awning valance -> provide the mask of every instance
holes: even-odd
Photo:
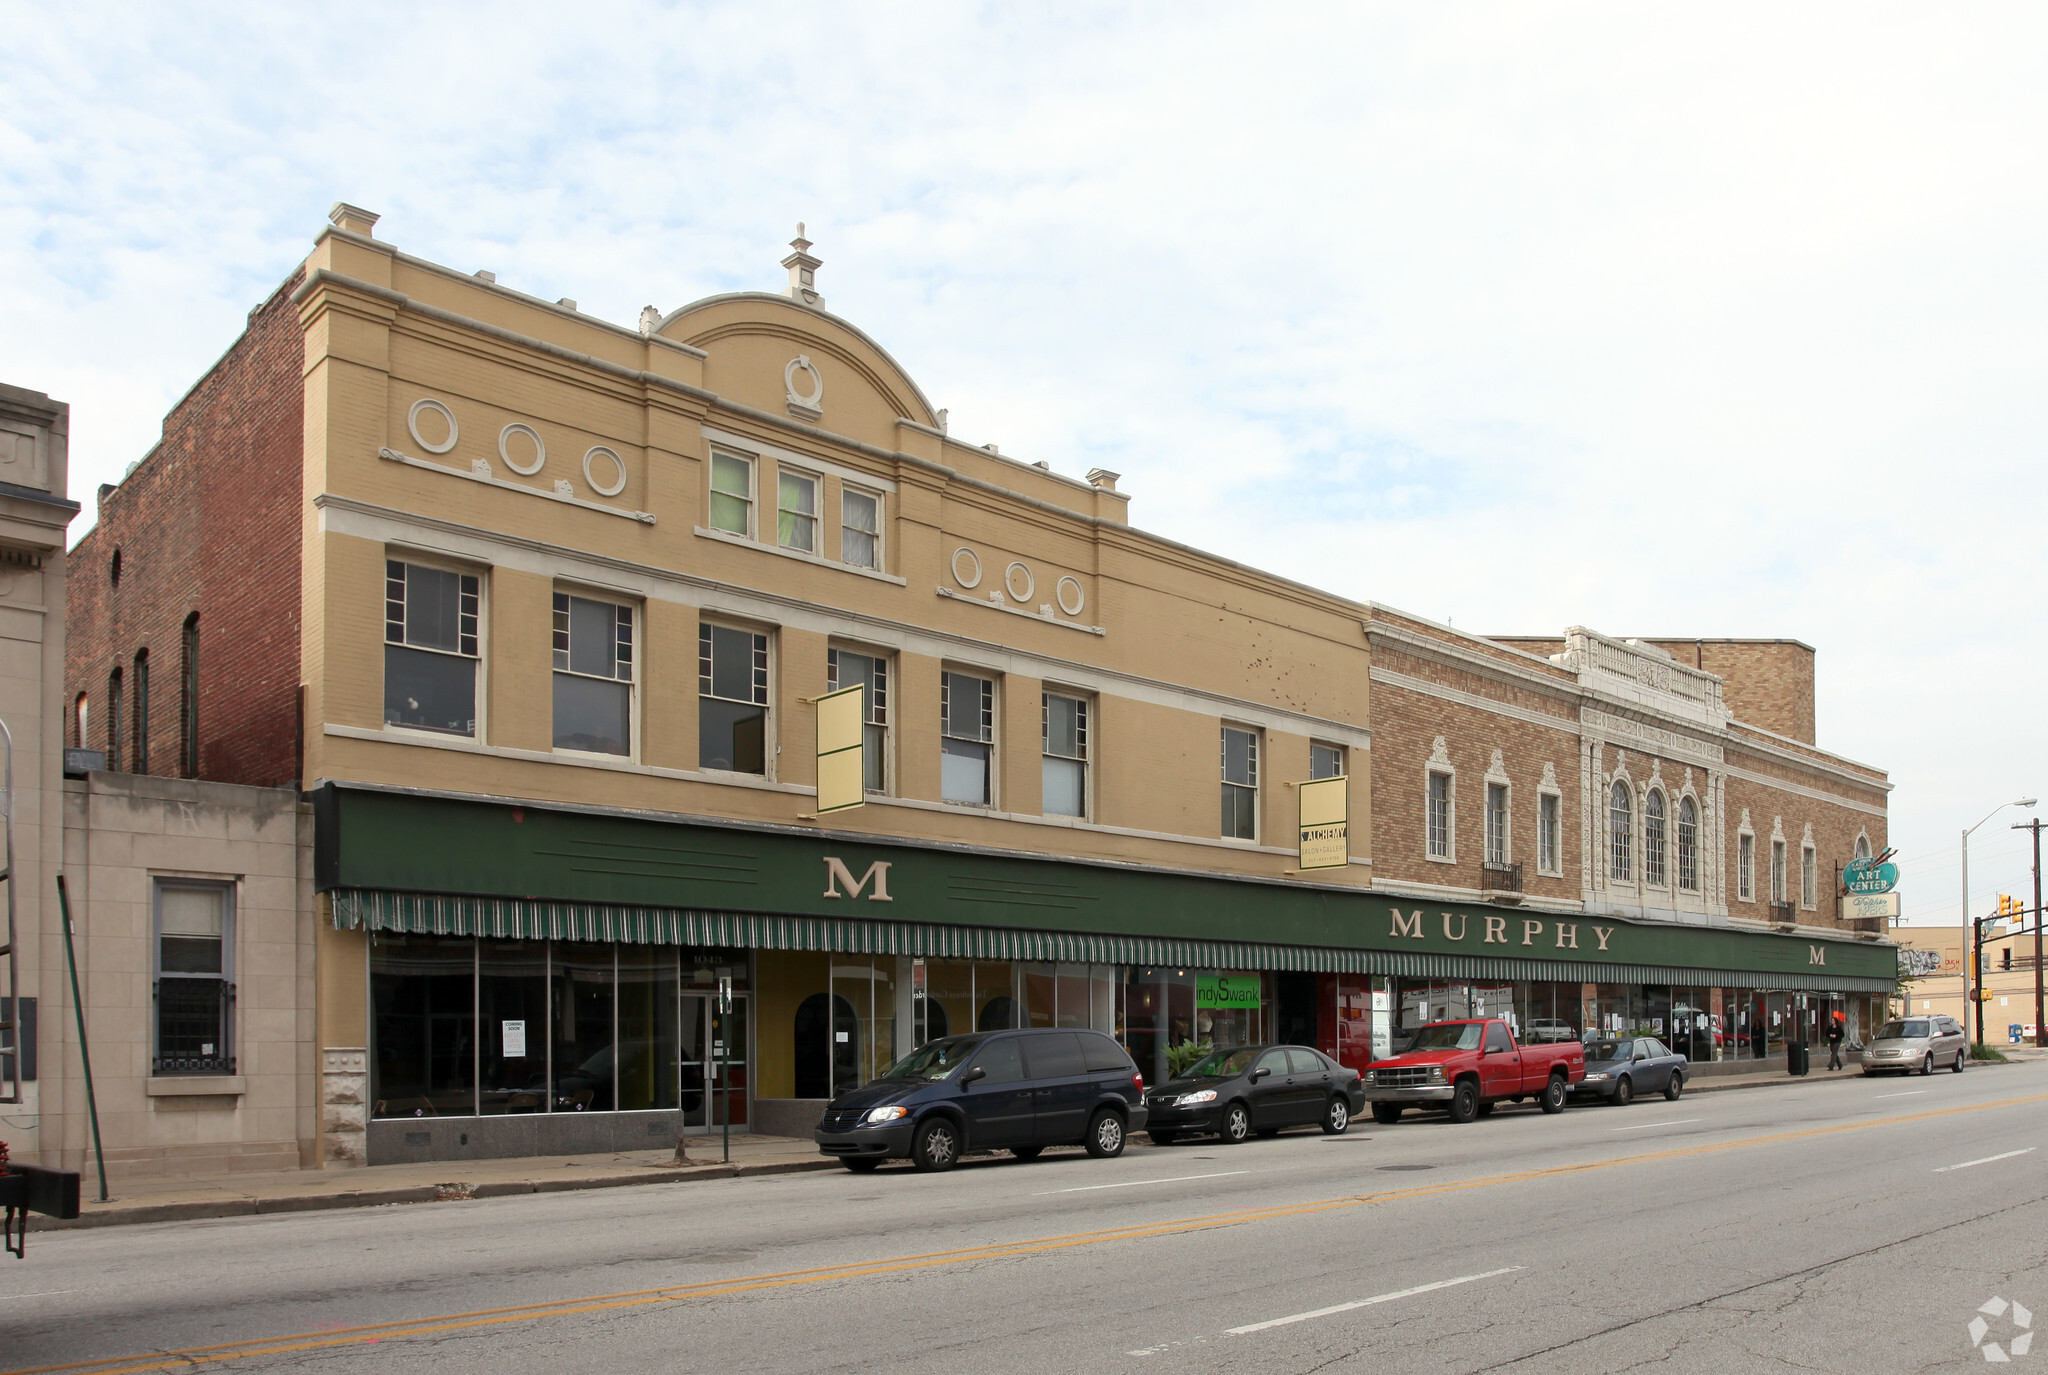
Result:
[[[524,940],[602,941],[680,946],[899,955],[933,958],[1097,963],[1185,968],[1376,974],[1452,980],[1529,980],[1630,984],[1653,983],[1816,991],[1890,992],[1890,981],[1820,973],[1723,970],[1216,941],[676,908],[586,904],[540,899],[413,893],[376,889],[331,889],[333,924],[337,929]]]

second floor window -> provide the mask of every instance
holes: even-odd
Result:
[[[1542,870],[1554,873],[1561,872],[1561,797],[1554,794],[1541,794],[1539,805],[1539,866]]]
[[[480,589],[479,576],[396,560],[386,560],[385,723],[473,737],[476,733],[477,672]]]
[[[1042,810],[1046,815],[1086,816],[1087,768],[1089,745],[1089,703],[1082,699],[1048,693],[1043,696],[1043,781]]]
[[[553,742],[555,748],[628,756],[631,751],[632,684],[634,679],[634,610],[630,606],[558,592],[553,596]]]
[[[889,664],[887,658],[836,648],[828,648],[828,692],[859,685],[866,686],[863,752],[864,791],[879,793],[886,790],[886,741],[889,707]]]
[[[846,486],[842,491],[841,559],[848,566],[879,570],[881,566],[880,557],[881,525],[881,499],[878,495]]]
[[[752,536],[753,478],[753,462],[746,458],[714,451],[712,455],[711,484],[707,523],[714,529],[746,537]]]
[[[992,805],[993,681],[964,673],[946,672],[941,674],[941,794],[944,801],[984,806]]]
[[[1507,864],[1509,851],[1508,834],[1508,788],[1503,784],[1489,783],[1486,792],[1486,833],[1485,838],[1486,860],[1488,864],[1503,866]]]
[[[1433,772],[1427,776],[1426,817],[1426,855],[1434,859],[1449,859],[1451,854],[1452,778],[1450,774]]]
[[[1666,881],[1666,816],[1664,794],[1656,789],[1651,789],[1646,795],[1644,802],[1644,838],[1643,857],[1645,882],[1654,886],[1663,886]]]
[[[1310,742],[1310,777],[1312,781],[1344,776],[1345,770],[1343,747],[1317,742]]]
[[[1771,902],[1775,905],[1784,905],[1787,901],[1787,862],[1785,841],[1775,839],[1772,843],[1770,880],[1771,886]]]
[[[1809,909],[1817,908],[1817,858],[1815,848],[1803,846],[1801,864],[1801,905]]]
[[[1739,901],[1754,901],[1754,858],[1755,844],[1753,835],[1743,834],[1738,839],[1737,889]]]
[[[1225,726],[1221,732],[1221,833],[1224,837],[1252,840],[1257,839],[1258,740],[1256,732]]]
[[[705,769],[765,775],[768,698],[767,635],[705,622],[700,625],[699,767]]]
[[[1678,887],[1686,892],[1699,890],[1698,855],[1698,812],[1696,803],[1692,797],[1682,797],[1678,808],[1677,833]]]
[[[132,693],[134,708],[133,739],[133,773],[148,774],[150,761],[150,727],[151,703],[148,650],[137,651],[133,661]]]
[[[777,542],[781,547],[807,553],[818,553],[817,541],[819,480],[809,474],[782,468],[778,473],[778,505]]]
[[[1622,782],[1615,782],[1610,790],[1610,880],[1622,882],[1631,881],[1633,869],[1632,846],[1633,817],[1632,798],[1628,786]]]
[[[155,1041],[152,1074],[234,1074],[235,1064],[230,1038],[233,1030],[232,889],[228,884],[159,880],[155,891]]]

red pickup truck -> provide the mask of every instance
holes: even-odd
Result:
[[[1364,1074],[1365,1094],[1377,1123],[1396,1123],[1407,1106],[1447,1108],[1453,1121],[1464,1123],[1489,1114],[1497,1102],[1536,1097],[1545,1113],[1561,1112],[1571,1087],[1585,1077],[1584,1047],[1577,1041],[1519,1046],[1506,1023],[1496,1018],[1432,1023],[1421,1027],[1404,1053],[1372,1064]]]

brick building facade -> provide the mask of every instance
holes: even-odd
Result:
[[[1811,652],[1787,642],[1669,641],[1672,651],[1575,629],[1556,639],[1487,640],[1251,569],[1132,528],[1116,473],[1069,477],[961,440],[882,346],[822,307],[806,242],[789,258],[790,292],[721,295],[625,328],[395,250],[366,213],[340,205],[306,261],[167,422],[164,442],[100,502],[102,525],[79,547],[69,693],[114,767],[267,784],[294,778],[312,799],[312,1043],[328,1163],[623,1146],[729,1114],[767,1129],[805,1130],[824,1100],[930,1036],[991,1025],[1077,1025],[1115,1033],[1152,1075],[1180,1041],[1300,1040],[1361,1064],[1419,1018],[1482,1012],[1546,1034],[1661,1033],[1709,1061],[1811,1033],[1820,1006],[1882,997],[1893,975],[1890,945],[1835,922],[1828,877],[1859,844],[1883,847],[1885,777],[1813,746]],[[862,785],[839,811],[824,806],[818,698],[860,685]],[[1326,867],[1305,866],[1296,786],[1334,779],[1344,832]],[[731,1037],[742,1085],[713,1112],[700,1046]],[[182,633],[198,615],[197,734],[178,729]],[[134,671],[146,650],[152,693],[147,750],[135,750]],[[1764,901],[1777,842],[1794,901]],[[1213,1003],[1226,974],[1260,990],[1250,1004]],[[714,1012],[708,986],[732,980],[737,1010]]]

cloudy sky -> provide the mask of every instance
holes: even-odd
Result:
[[[1098,464],[1124,473],[1135,524],[1335,590],[1481,631],[1796,637],[1818,647],[1820,743],[1890,770],[1908,913],[1953,921],[1959,909],[1957,833],[1999,802],[2048,789],[2040,532],[2048,510],[2048,271],[2048,12],[2038,6],[1248,5],[519,5],[181,6],[0,1],[11,54],[0,92],[0,378],[73,403],[73,493],[85,498],[148,450],[165,411],[306,251],[336,198],[381,211],[380,238],[622,322],[720,290],[782,287],[784,242],[806,221],[829,305],[886,344],[965,437],[1076,475]],[[2023,883],[2028,857],[2005,811],[1976,835],[1971,869],[1978,910]]]

